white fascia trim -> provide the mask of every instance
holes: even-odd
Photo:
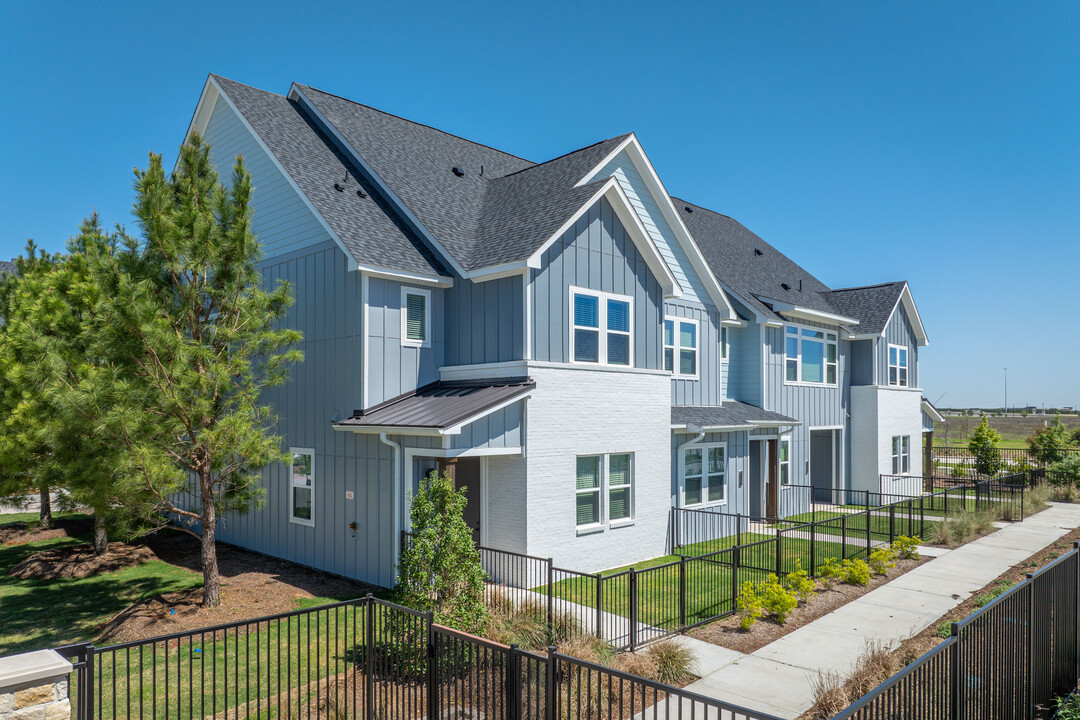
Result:
[[[344,432],[349,431],[360,434],[378,434],[383,433],[395,435],[410,436],[430,436],[437,437],[445,434],[437,428],[424,428],[404,426],[347,426],[336,424],[332,424],[333,430]]]
[[[725,327],[731,327],[744,328],[748,327],[749,323],[747,320],[737,319],[731,320],[722,320],[721,325]]]
[[[484,410],[454,425],[447,428],[441,432],[446,435],[455,434],[459,434],[464,426],[483,418],[495,412],[511,405],[519,401],[526,400],[531,397],[534,391],[531,390],[520,395],[516,396]]]
[[[530,268],[529,261],[517,261],[510,263],[506,263],[476,270],[470,271],[463,276],[467,279],[477,282],[484,282],[517,275],[525,274]]]
[[[903,302],[908,313],[909,319],[911,321],[919,346],[925,346],[929,345],[929,340],[914,301],[913,296],[906,281],[903,289],[897,303]],[[894,314],[896,309],[894,305],[893,312]],[[884,337],[884,330],[882,334]]]
[[[185,142],[193,132],[204,133],[217,101],[221,94],[218,85],[208,75],[185,136]],[[174,172],[177,167],[174,163]]]
[[[729,432],[748,432],[754,428],[754,426],[748,425],[714,426],[705,425],[701,426],[686,423],[671,426],[672,430],[679,434],[704,432],[706,433]]]
[[[660,279],[666,297],[681,297],[682,289],[635,211],[617,179],[613,177],[607,180],[588,201],[583,204],[562,226],[529,257],[525,264],[527,268],[541,269],[543,254],[597,202],[604,197],[608,199],[623,225],[627,230],[652,271]]]
[[[453,278],[438,276],[421,275],[390,269],[375,267],[357,263],[355,269],[365,273],[369,276],[397,281],[444,288],[453,286]]]
[[[287,97],[295,101],[302,100],[306,110],[316,116],[349,154],[351,159],[361,168],[367,177],[403,215],[418,233],[422,235],[459,276],[466,277],[465,271],[402,201],[370,166],[357,150],[351,145],[331,122],[319,111],[315,105],[299,88],[297,84],[293,82]]]
[[[922,410],[925,413],[936,422],[945,422],[945,418],[928,400],[923,400],[921,404]],[[924,432],[930,432],[930,430],[924,430]]]
[[[576,186],[587,184],[615,157],[625,150],[652,191],[654,198],[691,262],[698,275],[702,280],[721,313],[723,319],[726,311],[726,318],[736,318],[737,314],[719,282],[709,267],[702,254],[699,247],[682,220],[667,191],[643,149],[635,134],[631,132],[630,136],[579,181]]]
[[[793,428],[804,425],[801,421],[788,422],[769,421],[748,421],[756,428],[766,429],[769,428]]]
[[[860,320],[844,316],[795,305],[787,302],[766,297],[760,297],[762,301],[772,305],[775,312],[796,318],[812,320],[825,324],[842,325],[858,325]]]
[[[239,110],[226,93],[223,92],[211,76],[206,83],[212,86],[235,114],[263,151],[271,160],[279,172],[285,177],[289,184],[323,228],[348,258],[356,259],[346,247],[340,238],[327,223],[325,219],[315,208],[307,196],[299,187],[292,177]]]
[[[765,321],[760,324],[764,327],[773,328],[784,328],[784,323],[777,321]]]

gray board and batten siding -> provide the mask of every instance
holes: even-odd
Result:
[[[721,362],[720,340],[721,336],[721,319],[718,311],[707,308],[699,303],[670,300],[665,302],[665,316],[691,319],[698,321],[697,379],[690,379],[672,376],[672,405],[719,405],[724,399],[722,374],[727,364]],[[676,326],[675,331],[677,337],[680,330]],[[676,351],[675,363],[679,362]]]
[[[601,199],[543,253],[541,268],[531,270],[533,293],[533,358],[538,361],[565,363],[570,361],[570,286],[633,297],[633,365],[638,368],[659,369],[662,365],[662,327],[663,289],[606,199]]]
[[[918,345],[911,323],[903,303],[898,303],[885,329],[885,338],[878,341],[882,350],[878,355],[879,384],[888,385],[888,344],[906,346],[908,350],[908,387],[920,387],[918,383],[918,365],[917,361]]]
[[[478,283],[456,277],[453,286],[443,291],[446,296],[445,322],[446,328],[446,364],[452,366],[503,362],[521,360],[525,358],[524,315],[524,283],[519,275]]]
[[[439,368],[445,364],[445,326],[442,320],[444,312],[444,291],[439,288],[420,287],[401,283],[393,280],[372,277],[368,278],[368,354],[370,362],[368,368],[368,394],[363,407],[371,407],[437,380]],[[430,295],[429,328],[430,340],[427,347],[404,346],[401,341],[401,304],[403,288],[419,290]],[[351,306],[355,314],[361,306]],[[356,363],[359,373],[361,360]]]

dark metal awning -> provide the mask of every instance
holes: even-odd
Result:
[[[671,412],[672,430],[689,432],[710,431],[737,431],[764,428],[791,427],[801,425],[799,421],[776,412],[768,411],[753,405],[736,401],[725,401],[721,405],[709,406],[673,406]]]
[[[333,424],[336,430],[350,430],[356,432],[394,432],[403,434],[450,435],[459,433],[462,427],[527,396],[535,389],[535,381],[528,378],[502,378],[496,379],[432,383],[362,411],[355,411],[353,416]]]

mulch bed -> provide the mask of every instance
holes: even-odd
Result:
[[[895,568],[890,569],[886,575],[873,577],[865,588],[836,582],[831,589],[819,589],[812,597],[793,611],[783,626],[764,619],[758,621],[748,631],[738,628],[739,617],[731,616],[688,632],[691,637],[746,654],[751,653],[806,625],[911,570],[930,558],[921,558],[917,560],[898,560]]]
[[[58,518],[53,520],[53,527],[46,529],[41,529],[37,522],[27,523],[28,522],[8,523],[0,526],[0,545],[18,545],[64,537],[72,537],[84,534],[93,529],[93,520],[88,518]]]
[[[102,627],[95,641],[125,642],[294,611],[299,600],[317,597],[359,597],[377,589],[370,585],[219,543],[217,550],[221,587],[221,604],[213,609],[202,606],[202,588],[197,588],[156,596],[132,605],[114,617]],[[149,537],[146,543],[157,557],[168,563],[200,572],[200,545],[196,539],[182,533],[168,532]]]
[[[14,567],[9,574],[16,578],[26,580],[34,579],[39,580],[74,579],[83,578],[100,573],[114,572],[129,567],[135,566],[156,558],[154,552],[145,546],[115,542],[108,545],[106,553],[100,556],[95,555],[92,546],[78,545],[48,550],[32,554]]]

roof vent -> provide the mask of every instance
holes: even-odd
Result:
[[[362,198],[366,198],[367,196],[362,189],[357,189],[356,193],[358,197]]]
[[[465,172],[456,166],[452,168],[452,172],[457,176],[460,177],[464,176]]]
[[[754,250],[754,254],[757,256],[763,256],[763,252],[760,249],[756,248]]]
[[[333,187],[336,191],[341,192],[346,188],[340,184],[335,182]]]
[[[693,213],[694,211],[691,207],[687,206],[684,206],[685,211],[689,213]]]
[[[787,283],[781,283],[781,287],[786,291],[791,289],[791,286]]]

